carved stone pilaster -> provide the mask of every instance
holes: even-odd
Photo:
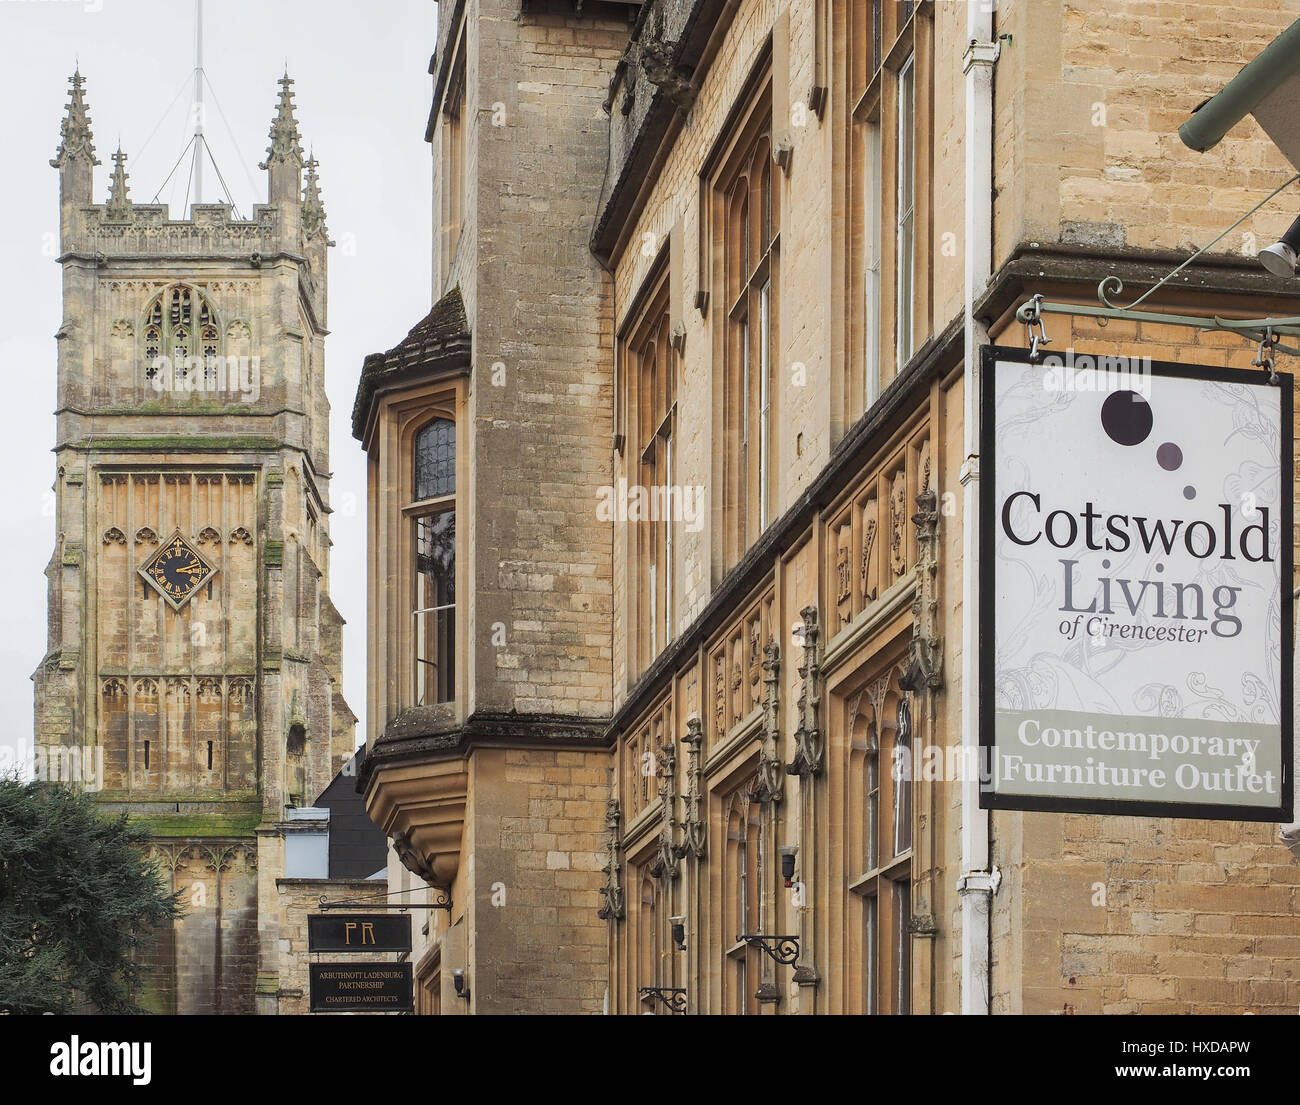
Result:
[[[814,604],[801,610],[803,621],[803,660],[798,670],[802,682],[798,703],[799,724],[795,732],[796,753],[786,772],[803,776],[816,775],[823,765],[825,742],[819,724],[821,651],[818,612]]]
[[[937,492],[930,487],[916,497],[918,511],[912,517],[917,536],[917,584],[912,607],[913,629],[910,654],[906,671],[900,680],[900,686],[905,690],[916,692],[926,689],[933,690],[942,685],[942,639],[938,632],[939,625],[937,576],[938,566],[938,525]]]
[[[656,878],[675,879],[679,872],[679,847],[676,839],[677,831],[676,808],[677,799],[676,782],[676,762],[675,741],[670,733],[658,747],[656,758],[659,777],[659,795],[661,802],[661,823],[655,858],[649,866],[649,873]]]
[[[608,800],[605,820],[606,830],[606,861],[602,869],[606,877],[605,885],[599,889],[605,903],[596,912],[601,920],[622,920],[625,914],[623,890],[620,883],[621,857],[621,805],[618,799],[612,797]]]
[[[678,845],[677,854],[679,858],[689,856],[697,861],[704,859],[706,848],[706,821],[704,809],[702,747],[703,735],[703,723],[697,715],[687,719],[687,731],[683,741],[687,749],[687,765],[686,772],[687,788],[684,801],[685,813],[682,842]]]
[[[779,802],[783,795],[783,763],[780,753],[779,687],[780,649],[775,641],[769,640],[764,649],[764,659],[762,663],[764,689],[763,708],[763,722],[759,737],[761,745],[758,769],[758,783],[757,796],[761,802]]]

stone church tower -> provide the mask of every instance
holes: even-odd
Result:
[[[156,857],[184,893],[185,917],[158,942],[145,1003],[164,1013],[276,1012],[283,979],[277,891],[292,807],[311,804],[353,752],[355,720],[341,694],[341,619],[329,596],[329,408],[324,385],[328,238],[314,159],[304,160],[289,77],[283,77],[266,160],[270,197],[244,222],[228,204],[194,204],[189,219],[172,219],[166,206],[132,203],[123,152],[117,151],[106,204],[93,202],[95,156],[82,76],[75,74],[53,166],[59,171],[64,316],[57,337],[56,543],[48,569],[49,650],[35,674],[36,747],[50,757],[78,749],[106,808],[127,811],[154,832]]]

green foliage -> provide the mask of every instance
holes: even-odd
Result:
[[[145,860],[141,846],[149,840],[148,832],[127,822],[125,814],[110,818],[103,816],[92,795],[55,784],[0,778],[0,1012],[22,1014],[94,1010],[107,1015],[140,1012],[132,997],[142,974],[132,955],[147,943],[151,929],[169,926],[180,911],[179,894],[168,893],[158,872]]]

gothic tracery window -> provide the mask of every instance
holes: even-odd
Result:
[[[171,382],[182,383],[188,378],[193,367],[192,358],[202,358],[203,381],[213,383],[217,377],[215,358],[222,356],[220,330],[216,310],[202,294],[183,285],[176,285],[161,292],[146,309],[143,333],[144,371],[145,379],[153,383],[166,365],[162,358],[170,360]]]
[[[859,874],[850,887],[860,899],[861,918],[858,939],[861,986],[858,1012],[870,1014],[906,1014],[911,1012],[911,916],[913,789],[914,772],[909,700],[898,684],[900,670],[896,667],[871,678],[847,701],[851,775],[857,795],[855,806],[860,827],[855,849]]]

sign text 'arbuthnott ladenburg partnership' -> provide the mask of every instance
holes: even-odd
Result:
[[[982,376],[980,575],[982,806],[995,808],[1290,821],[1292,817],[1292,379],[1284,374],[1272,385],[1266,372],[1157,363],[1131,358],[1044,357],[1031,364],[1023,351],[987,349]]]

